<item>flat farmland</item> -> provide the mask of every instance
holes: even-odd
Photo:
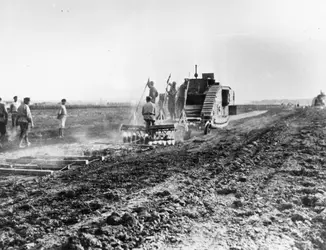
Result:
[[[201,250],[206,249],[241,249],[245,250],[258,249],[286,249],[300,250],[325,249],[326,243],[325,231],[326,183],[325,153],[326,137],[326,110],[307,109],[275,109],[264,112],[255,112],[256,116],[248,116],[232,120],[227,128],[214,130],[210,135],[202,135],[173,146],[141,152],[130,152],[122,157],[113,155],[110,159],[71,169],[54,175],[36,179],[26,178],[6,180],[0,177],[0,248],[5,249],[183,249]],[[67,143],[71,148],[76,143]],[[57,144],[61,149],[64,144]]]
[[[118,144],[122,142],[119,130],[120,123],[127,123],[131,116],[133,110],[129,107],[87,108],[75,108],[69,109],[69,106],[67,109],[68,114],[64,138],[58,138],[59,119],[56,119],[58,109],[31,109],[34,122],[34,128],[29,128],[29,139],[31,143],[30,148],[18,149],[20,128],[13,130],[11,127],[11,120],[9,120],[7,128],[7,140],[0,152],[0,162],[5,162],[5,158],[10,158],[27,157],[41,155],[83,155],[87,152],[97,150],[101,150],[106,147],[108,143],[113,144]]]
[[[68,115],[67,119],[64,140],[58,137],[59,120],[56,119],[58,108],[50,107],[31,107],[34,123],[34,128],[30,128],[29,137],[32,145],[29,149],[17,150],[18,146],[20,129],[14,130],[11,129],[11,121],[9,120],[7,128],[8,128],[7,142],[2,150],[0,150],[0,160],[6,157],[19,157],[39,154],[60,155],[74,154],[81,155],[86,151],[99,149],[97,143],[104,143],[118,144],[122,142],[121,136],[119,132],[119,128],[122,123],[129,124],[135,110],[133,106],[122,105],[120,106],[116,105],[112,107],[71,107],[67,106]],[[238,116],[231,116],[231,120],[244,118],[252,113],[269,108],[269,110],[280,109],[276,107],[254,106],[241,105],[238,109]],[[141,112],[141,108],[139,108],[136,117],[138,124],[143,124]]]
[[[64,142],[71,142],[78,139],[87,138],[97,138],[110,135],[113,130],[117,130],[120,124],[127,121],[132,113],[130,107],[115,107],[113,108],[85,108],[77,109],[75,108],[71,109],[67,108],[68,114],[66,123],[65,136]],[[58,136],[59,120],[56,118],[58,109],[39,109],[31,110],[33,117],[35,127],[30,129],[30,139],[32,143],[36,140],[47,140],[49,143],[52,139],[56,139]],[[19,128],[14,134],[11,129],[9,120],[8,127],[8,132],[10,141],[15,140],[16,133],[19,133]]]

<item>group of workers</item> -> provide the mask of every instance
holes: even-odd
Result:
[[[147,86],[149,87],[149,94],[146,98],[146,102],[142,110],[142,114],[146,123],[147,128],[155,123],[155,119],[165,119],[166,115],[165,113],[164,106],[167,97],[168,109],[169,113],[172,120],[174,120],[178,117],[180,117],[182,111],[184,106],[185,98],[185,93],[187,86],[186,80],[180,87],[177,91],[176,82],[168,83],[165,94],[158,94],[158,92],[154,86],[154,82],[150,81]],[[156,99],[159,95],[159,100],[158,104],[159,112],[157,113],[156,103]]]
[[[149,92],[149,96],[146,97],[146,102],[142,110],[142,114],[146,123],[147,128],[155,123],[156,118],[163,115],[161,119],[166,117],[164,109],[166,98],[168,102],[168,109],[171,119],[173,120],[180,116],[184,106],[185,99],[186,81],[177,90],[176,86],[176,82],[168,83],[165,94],[160,94],[159,107],[159,115],[156,111],[156,99],[159,95],[158,92],[154,86],[154,81],[148,82]],[[12,130],[17,132],[16,128],[20,127],[19,146],[21,148],[27,147],[31,145],[28,138],[28,132],[30,127],[33,128],[34,124],[32,114],[29,106],[30,104],[30,98],[26,96],[21,104],[18,101],[18,97],[15,95],[9,109],[9,115],[7,108],[0,97],[0,148],[2,148],[2,143],[4,142],[7,132],[7,125],[10,113],[11,115]],[[67,116],[66,99],[62,99],[59,110],[57,114],[57,118],[59,121],[59,138],[64,138],[64,130]]]
[[[20,126],[19,144],[19,148],[23,148],[32,144],[29,142],[28,135],[29,127],[33,128],[34,124],[32,114],[29,106],[30,104],[30,98],[26,96],[21,104],[18,101],[18,97],[14,95],[13,100],[14,100],[11,104],[9,110],[9,114],[7,109],[4,103],[2,103],[2,99],[0,97],[0,147],[1,149],[7,133],[7,125],[10,113],[11,117],[12,130],[15,131]],[[64,137],[64,131],[66,120],[67,114],[66,105],[66,99],[62,99],[60,107],[57,114],[57,118],[59,121],[59,137],[62,138]]]

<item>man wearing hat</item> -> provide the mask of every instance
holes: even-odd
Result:
[[[13,97],[14,101],[10,106],[10,110],[12,121],[12,128],[16,127],[18,125],[17,122],[17,113],[19,105],[18,101],[18,97],[16,96]]]
[[[30,98],[26,97],[25,97],[23,102],[18,108],[17,113],[18,111],[17,118],[17,123],[19,124],[21,131],[20,136],[20,140],[19,147],[21,148],[25,147],[23,144],[24,140],[27,146],[30,146],[31,144],[28,139],[28,132],[29,124],[30,122],[32,129],[34,126],[32,116],[29,106],[30,102]]]
[[[59,137],[62,138],[64,137],[64,131],[66,120],[67,114],[66,105],[65,107],[66,101],[66,99],[62,99],[61,101],[61,105],[57,115],[57,119],[59,119]]]
[[[149,127],[155,123],[155,104],[151,102],[151,97],[149,96],[146,97],[146,102],[143,107],[142,110],[142,114],[144,119],[146,123],[146,129],[148,132]]]

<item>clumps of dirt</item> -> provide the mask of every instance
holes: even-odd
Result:
[[[186,249],[192,248],[207,249],[325,249],[326,243],[325,231],[326,221],[326,171],[324,167],[326,114],[321,111],[308,109],[283,112],[269,119],[270,114],[242,121],[241,126],[222,131],[212,139],[163,150],[154,150],[136,155],[111,156],[107,162],[95,162],[86,168],[80,167],[52,177],[47,177],[35,182],[21,183],[8,183],[0,195],[0,248],[70,249],[160,249],[165,247]],[[265,120],[262,127],[261,119]]]

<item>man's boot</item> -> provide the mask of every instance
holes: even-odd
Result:
[[[64,138],[64,130],[65,129],[61,128],[61,137]]]
[[[59,138],[62,138],[62,130],[63,129],[59,128]]]

